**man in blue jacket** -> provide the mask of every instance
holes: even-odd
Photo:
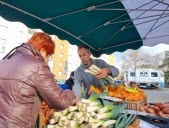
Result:
[[[83,84],[84,89],[89,89],[90,87],[90,85],[94,85],[96,87],[100,86],[99,85],[99,79],[104,78],[108,75],[112,75],[110,76],[115,77],[119,75],[119,71],[116,67],[108,65],[104,60],[98,59],[93,59],[91,58],[91,54],[90,50],[88,46],[80,46],[77,51],[82,64],[76,69],[75,74],[75,79],[73,87],[73,91],[77,97],[81,95],[81,89],[82,91],[81,85]],[[88,73],[84,72],[84,70],[89,68],[91,65],[95,65],[101,69],[101,70],[96,77]]]

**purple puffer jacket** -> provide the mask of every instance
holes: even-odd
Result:
[[[57,110],[63,110],[69,107],[75,97],[73,92],[69,90],[63,91],[57,84],[54,79],[53,75],[50,71],[49,67],[44,61],[44,59],[41,54],[38,54],[38,60],[35,56],[35,51],[29,43],[25,43],[14,52],[14,54],[8,55],[4,60],[0,60],[0,128],[34,128],[36,121],[40,108],[42,101],[45,101],[51,108],[55,108]]]

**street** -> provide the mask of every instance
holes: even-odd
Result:
[[[169,88],[158,88],[156,89],[143,89],[143,90],[147,95],[147,102],[150,103],[165,102],[169,102]]]

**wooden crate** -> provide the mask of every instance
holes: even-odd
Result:
[[[145,105],[147,102],[147,98],[146,98],[144,99],[143,99],[139,101],[128,101],[122,100],[124,101],[118,101],[117,104],[126,103],[127,103],[126,109],[131,110],[139,110],[141,106]]]

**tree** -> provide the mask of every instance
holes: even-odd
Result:
[[[165,74],[165,81],[168,82],[169,82],[169,51],[166,51],[165,54],[166,55],[164,59],[162,64],[158,67],[163,70]]]
[[[139,68],[147,68],[158,69],[159,66],[162,62],[164,54],[160,53],[155,55],[151,55],[147,53],[143,52],[143,50],[141,49],[137,50],[129,50],[125,52],[126,53],[122,55],[122,72],[128,71],[129,69],[134,70],[138,69]]]
[[[126,53],[122,55],[122,71],[128,71],[128,69],[130,69],[134,70],[139,67],[140,67],[141,61],[142,63],[143,57],[142,56],[143,52],[140,48],[139,50],[129,50],[125,52]]]
[[[118,80],[124,80],[124,73],[121,72],[116,78]]]

